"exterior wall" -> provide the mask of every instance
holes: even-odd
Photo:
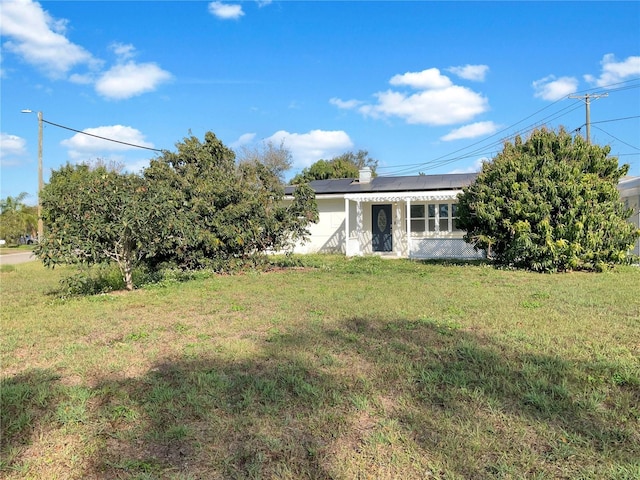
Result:
[[[636,228],[640,228],[640,194],[635,195],[624,197],[623,195],[622,199],[625,204],[626,208],[631,208],[633,212],[629,220]],[[631,253],[635,255],[640,256],[640,238],[636,243]]]
[[[311,233],[310,239],[304,245],[298,244],[294,249],[294,253],[345,253],[345,225],[344,202],[343,198],[333,198],[329,199],[318,199],[317,203],[319,214],[319,219],[318,223],[309,225],[309,230]]]
[[[407,207],[406,200],[393,200],[387,201],[361,201],[349,200],[349,250],[351,255],[374,255],[372,248],[372,206],[377,205],[391,205],[392,217],[392,251],[380,255],[421,259],[450,258],[467,259],[484,258],[484,252],[476,252],[462,239],[463,235],[461,231],[430,233],[412,232],[410,240],[407,234]],[[345,253],[345,201],[343,197],[334,198],[316,198],[319,214],[319,223],[309,225],[310,237],[308,243],[295,245],[294,253]]]
[[[632,213],[628,220],[637,228],[640,228],[640,177],[625,177],[620,182],[618,186],[620,193],[620,197],[626,207],[632,209]],[[640,256],[640,238],[629,253]]]

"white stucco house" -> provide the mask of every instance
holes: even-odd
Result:
[[[475,250],[462,239],[464,232],[457,228],[457,195],[462,192],[462,187],[472,183],[478,174],[453,174],[392,177],[372,177],[369,169],[363,169],[358,179],[334,179],[313,181],[309,184],[315,190],[320,222],[310,225],[311,238],[306,244],[295,246],[295,253],[341,253],[351,256],[371,254],[424,259],[436,258],[476,259],[484,257],[484,252]],[[289,186],[285,194],[291,196],[295,187]]]
[[[310,183],[315,192],[319,215],[319,223],[308,226],[311,233],[309,241],[294,248],[295,253],[341,253],[351,257],[370,254],[421,259],[473,259],[484,258],[485,252],[477,251],[463,240],[464,231],[457,228],[457,195],[477,178],[477,173],[383,177],[372,177],[369,169],[363,169],[357,179],[331,179],[314,181]],[[618,187],[623,202],[634,211],[630,221],[640,227],[640,177],[624,177]],[[295,187],[289,185],[286,189],[286,196],[291,197]],[[640,240],[631,252],[640,256]]]
[[[636,228],[640,228],[640,177],[636,176],[634,177],[628,176],[621,179],[618,185],[621,199],[627,208],[631,208],[633,212],[629,220],[634,224]],[[640,241],[639,239],[631,253],[640,256]]]

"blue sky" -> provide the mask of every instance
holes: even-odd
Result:
[[[585,101],[570,96],[609,94],[591,101],[591,142],[610,145],[622,163],[630,163],[632,175],[640,175],[640,2],[333,2],[255,1],[233,2],[168,1],[110,2],[2,0],[0,4],[1,62],[1,197],[30,193],[29,202],[36,203],[38,134],[37,111],[44,112],[43,159],[45,182],[51,170],[67,163],[104,159],[124,163],[130,171],[138,171],[158,153],[148,149],[175,149],[175,144],[191,134],[201,138],[210,130],[238,153],[270,141],[290,149],[295,164],[288,177],[317,160],[363,149],[379,162],[379,175],[404,175],[472,171],[500,151],[503,141],[542,125],[585,133]],[[137,148],[78,133],[60,126],[148,148]]]

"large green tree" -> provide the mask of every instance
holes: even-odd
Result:
[[[67,165],[53,171],[49,182],[42,191],[42,213],[46,233],[34,252],[46,266],[52,267],[58,264],[82,264],[91,265],[114,260],[120,269],[127,289],[133,289],[133,268],[157,255],[166,254],[167,238],[177,230],[172,225],[178,222],[175,200],[170,191],[149,187],[141,176],[130,174],[122,174],[101,166],[94,168],[87,165]]]
[[[23,192],[16,197],[8,196],[0,201],[0,238],[5,240],[10,244],[17,244],[22,236],[27,235],[34,235],[37,228],[37,208],[24,203],[25,198],[29,195],[25,192]]]
[[[372,172],[372,176],[376,176],[376,169],[378,165],[378,161],[369,157],[368,151],[360,149],[357,153],[347,152],[329,160],[319,160],[303,170],[292,178],[290,182],[293,185],[308,182],[315,180],[350,178],[358,178],[360,170],[366,167],[370,168]]]
[[[306,184],[297,189],[292,202],[283,202],[284,187],[280,179],[283,164],[279,161],[261,161],[260,155],[236,164],[234,152],[225,146],[212,132],[207,132],[203,142],[192,136],[177,144],[177,152],[167,152],[151,162],[151,166],[144,172],[149,183],[178,193],[181,205],[179,215],[186,230],[175,236],[188,238],[189,242],[173,249],[170,260],[175,261],[182,267],[196,268],[237,259],[241,260],[254,259],[265,252],[285,249],[308,236],[307,225],[317,220],[317,209],[313,192]]]
[[[314,193],[306,184],[297,189],[292,202],[284,202],[284,187],[279,177],[278,164],[254,160],[235,164],[235,154],[209,131],[203,142],[192,136],[177,144],[177,152],[166,152],[152,161],[142,176],[117,172],[100,162],[89,165],[67,165],[54,172],[42,195],[43,217],[46,229],[45,237],[36,250],[37,256],[48,266],[64,263],[91,265],[109,261],[117,262],[127,288],[133,289],[133,269],[141,263],[153,268],[167,262],[185,269],[222,265],[236,259],[240,261],[254,260],[266,252],[283,250],[306,237],[308,223],[318,219]]]
[[[589,144],[580,136],[573,137],[563,129],[556,132],[545,128],[536,130],[524,141],[518,136],[513,143],[506,142],[503,149],[491,162],[485,163],[481,172],[473,184],[463,189],[458,205],[459,227],[467,231],[464,240],[485,251],[500,264],[539,271],[562,271],[574,269],[601,269],[608,265],[623,261],[639,234],[627,220],[630,213],[621,202],[617,188],[618,180],[628,172],[628,165],[619,166],[617,158],[609,156],[610,147]]]

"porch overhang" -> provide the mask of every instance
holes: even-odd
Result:
[[[412,242],[411,237],[411,202],[455,201],[461,192],[460,188],[455,190],[412,191],[402,192],[373,192],[344,194],[345,214],[344,236],[345,240],[344,250],[347,256],[359,255],[363,254],[362,244],[363,212],[362,204],[396,203],[395,219],[399,221],[403,204],[405,209],[406,229],[405,247],[409,257],[411,257]],[[350,202],[354,202],[356,206],[355,236],[351,237],[349,221],[350,211]],[[396,253],[400,256],[400,249]]]
[[[363,193],[345,194],[344,199],[357,202],[400,202],[452,200],[456,199],[461,190],[438,190],[434,191],[414,192],[379,192]]]

